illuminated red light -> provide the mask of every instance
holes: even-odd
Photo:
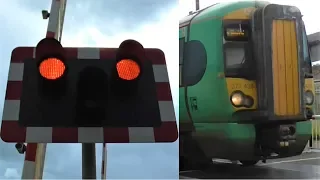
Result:
[[[60,78],[64,73],[66,68],[65,65],[60,59],[56,58],[47,58],[40,63],[39,67],[39,71],[42,77],[43,77],[50,80],[55,80]]]
[[[122,59],[124,60],[119,61],[116,66],[118,74],[121,79],[128,80],[133,80],[135,79],[139,76],[140,72],[140,67],[138,63],[130,59]]]

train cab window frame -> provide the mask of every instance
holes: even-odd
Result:
[[[305,77],[307,78],[311,78],[313,77],[312,72],[312,64],[311,55],[310,51],[309,44],[305,27],[303,24],[302,31],[303,46],[302,50],[303,48],[303,69],[305,73]]]
[[[182,65],[183,63],[183,54],[184,50],[185,38],[183,37],[181,38],[179,38],[179,65]]]
[[[252,53],[250,50],[252,45],[251,39],[250,22],[249,20],[227,20],[223,22],[223,51],[224,59],[225,73],[226,77],[243,78],[251,80],[255,78],[254,64]],[[239,24],[245,25],[248,32],[244,32],[245,35],[238,38],[236,37],[226,37],[227,35],[226,28],[235,27],[239,26]]]
[[[182,79],[183,79],[182,77],[183,73],[182,72],[183,66],[184,50],[185,41],[185,37],[181,37],[183,38],[179,38],[179,87],[183,86]]]

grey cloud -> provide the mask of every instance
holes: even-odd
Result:
[[[165,179],[178,178],[178,143],[176,142],[172,144],[144,144],[146,145],[138,144],[112,144],[108,145],[109,149],[108,151],[109,155],[108,159],[111,166],[108,167],[109,173],[109,178],[130,178],[130,173],[123,173],[126,171],[133,171],[140,175],[145,175],[140,177],[135,176],[135,178]],[[117,169],[116,167],[122,167],[121,169]],[[101,154],[101,151],[98,153]]]
[[[64,29],[72,31],[75,27],[80,28],[84,23],[93,25],[99,28],[103,32],[111,34],[121,32],[122,27],[124,32],[140,26],[143,24],[153,21],[159,21],[159,13],[164,13],[172,7],[178,5],[178,0],[80,0],[82,1],[74,0],[67,0],[66,16]],[[40,13],[42,9],[49,9],[50,5],[48,1],[32,0],[25,0],[21,3],[23,1],[14,0],[10,3],[19,3],[20,8],[28,11],[37,12],[39,15],[39,20],[41,20],[41,15]],[[18,11],[13,11],[18,13]]]
[[[168,156],[168,155],[159,151],[155,151],[150,155],[140,156],[124,155],[118,154],[121,155],[117,157],[112,155],[109,162],[113,164],[108,169],[110,172],[108,177],[112,179],[115,178],[127,179],[132,178],[131,174],[125,172],[129,172],[133,171],[140,175],[133,178],[150,179],[169,179],[178,178],[178,159],[177,155]],[[166,162],[172,162],[169,164]],[[116,168],[120,166],[122,168]]]
[[[0,46],[7,47],[11,47],[19,42],[19,44],[24,45],[33,45],[42,38],[44,37],[47,25],[47,21],[43,20],[41,16],[41,8],[37,11],[33,10],[33,11],[28,10],[24,5],[23,1],[12,0],[14,1],[10,1],[2,2],[2,5],[0,7],[0,19],[2,27],[0,35],[1,39],[5,39],[8,40],[4,43],[1,43]],[[24,42],[26,44],[20,44]]]
[[[86,24],[94,26],[104,33],[108,33],[110,35],[117,33],[125,32],[129,30],[134,29],[144,24],[154,21],[160,21],[159,13],[163,13],[169,8],[178,3],[177,1],[173,0],[163,0],[159,1],[151,0],[107,0],[109,1],[101,0],[95,0],[94,2],[91,0],[84,0],[79,3],[76,1],[69,1],[67,6],[65,24],[65,30],[68,31],[75,28],[73,26],[79,27],[85,22]]]
[[[18,175],[20,179],[21,175],[21,171],[23,166],[22,162],[24,161],[10,161],[0,160],[0,179],[4,179],[8,178],[9,174],[14,172],[14,174],[15,175],[19,174]],[[15,178],[13,179],[18,179],[16,178]],[[11,177],[13,178],[12,175]],[[17,171],[15,172],[13,171]]]
[[[9,179],[15,179],[20,178],[20,176],[17,169],[15,168],[7,168],[5,172],[4,176]]]
[[[2,147],[6,146],[8,148],[1,148],[0,153],[0,160],[6,161],[9,162],[13,162],[22,161],[24,159],[24,155],[20,155],[15,148],[15,144],[13,143],[8,144],[4,142],[1,139],[0,142],[0,147]]]
[[[107,174],[109,178],[113,179],[132,178],[134,172],[134,178],[141,179],[172,179],[178,176],[178,143],[176,142],[172,144],[107,144],[108,157]],[[44,178],[66,178],[70,179],[81,178],[81,144],[55,144],[53,145],[49,144],[47,148],[47,152]],[[100,175],[102,156],[102,144],[96,144],[96,164],[98,177]]]
[[[149,0],[107,0],[109,1],[103,0],[95,0],[94,2],[91,0],[87,0],[81,1],[81,5],[77,3],[80,1],[71,0],[67,2],[69,7],[70,7],[69,14],[76,12],[75,14],[85,16],[87,12],[96,19],[102,20],[100,22],[107,26],[109,22],[114,19],[118,19],[124,22],[130,28],[131,24],[132,25],[138,26],[145,23],[149,21],[156,20],[159,13],[175,5],[179,2],[172,0],[163,0],[159,1]]]
[[[82,163],[81,154],[81,144],[48,144],[47,146],[47,150],[44,169],[45,173],[44,174],[44,178],[51,178],[49,177],[56,178],[81,178],[81,161]]]

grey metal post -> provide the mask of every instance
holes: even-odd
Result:
[[[196,11],[198,11],[200,9],[199,0],[196,0]]]
[[[82,146],[82,179],[96,179],[96,156],[95,147],[95,143],[83,143]]]

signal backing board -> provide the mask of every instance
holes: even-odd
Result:
[[[156,83],[157,95],[162,124],[160,127],[138,127],[116,128],[89,127],[69,128],[35,127],[21,127],[18,122],[20,109],[20,99],[22,92],[22,86],[24,66],[24,60],[29,59],[33,59],[35,55],[35,47],[17,47],[12,53],[7,86],[0,134],[3,141],[8,142],[44,143],[141,143],[164,142],[174,142],[178,137],[177,125],[175,115],[168,75],[166,63],[163,52],[158,49],[151,49],[145,48],[147,58],[152,62],[155,81]],[[67,58],[78,59],[108,59],[115,58],[117,48],[64,48],[66,53]]]

